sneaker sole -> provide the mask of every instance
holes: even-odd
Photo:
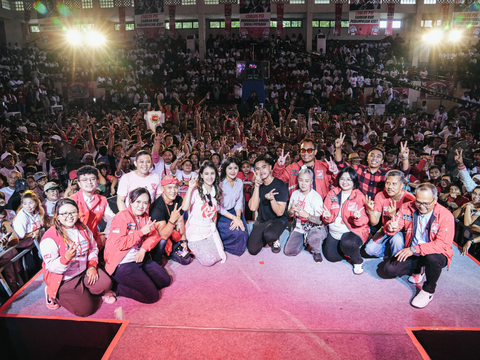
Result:
[[[415,306],[412,302],[410,303],[412,307],[419,309],[422,309],[426,307],[433,299],[433,296],[428,302],[427,304],[421,307],[417,306]]]

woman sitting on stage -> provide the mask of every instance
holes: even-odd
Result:
[[[98,248],[92,233],[79,219],[79,212],[77,204],[71,199],[65,198],[58,201],[55,206],[55,213],[53,219],[53,225],[44,235],[40,243],[40,248],[44,262],[44,280],[46,284],[45,290],[47,307],[51,309],[57,309],[60,305],[77,316],[85,317],[91,315],[98,309],[100,304],[99,298],[101,294],[105,303],[115,303],[114,293],[110,291],[112,284],[110,277],[101,269],[97,269],[98,261]]]
[[[149,210],[151,199],[149,191],[144,188],[137,188],[129,194],[129,207],[115,215],[111,224],[111,230],[106,243],[104,257],[106,262],[105,269],[114,279],[117,283],[116,292],[118,296],[128,297],[143,303],[155,303],[160,299],[159,290],[170,285],[171,279],[165,269],[145,254],[152,249],[160,242],[161,238],[156,229],[156,223],[149,218]]]

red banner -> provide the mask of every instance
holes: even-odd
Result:
[[[439,96],[427,94],[428,93],[421,93],[421,98],[437,98],[440,96],[454,96],[455,83],[452,81],[422,81],[420,86],[424,87],[428,88],[428,89],[436,92],[439,93]]]
[[[118,10],[119,14],[119,18],[120,32],[121,39],[125,40],[127,39],[126,28],[126,16],[125,7],[119,7]]]
[[[175,16],[176,6],[174,5],[169,5],[169,21],[170,33],[171,37],[175,38]]]
[[[473,130],[475,128],[476,124],[477,115],[477,111],[466,109],[460,108],[458,108],[455,110],[457,117],[464,116],[467,120],[467,124],[469,121],[470,125],[470,126],[467,127]]]
[[[336,4],[335,5],[335,25],[334,29],[333,36],[340,36],[341,34],[341,23],[342,17],[343,5],[342,3],[338,3]]]
[[[387,19],[385,32],[385,36],[392,36],[393,34],[393,23],[395,8],[395,4],[387,4]]]
[[[231,13],[232,5],[230,4],[224,4],[225,20],[225,37],[230,38],[231,38],[232,34],[231,27]]]
[[[402,95],[407,95],[408,98],[409,92],[409,88],[393,88],[393,93],[394,97],[399,98],[404,96]]]
[[[63,96],[68,100],[77,99],[92,99],[94,94],[95,82],[91,81],[82,81],[78,82],[70,82],[62,83]]]
[[[30,40],[30,29],[29,25],[30,19],[30,10],[24,10],[24,40],[25,42],[29,42]]]
[[[284,8],[284,4],[278,3],[277,4],[277,25],[276,32],[277,36],[282,37],[283,35],[283,28]]]

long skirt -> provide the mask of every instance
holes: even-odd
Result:
[[[219,215],[217,226],[218,231],[222,240],[224,246],[224,250],[229,253],[239,256],[243,254],[246,248],[248,237],[248,233],[247,226],[243,213],[241,218],[245,228],[245,232],[240,229],[234,230],[230,230],[230,225],[232,221],[225,216]],[[236,217],[236,213],[234,209],[231,209],[227,211]]]

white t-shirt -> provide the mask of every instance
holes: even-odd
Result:
[[[54,216],[54,209],[56,202],[57,201],[53,202],[47,199],[45,203],[45,209],[48,216]]]
[[[149,191],[151,198],[152,203],[156,198],[156,196],[162,194],[161,185],[160,187],[161,181],[159,175],[153,173],[149,173],[148,177],[141,177],[136,174],[135,171],[126,174],[121,177],[118,188],[118,196],[125,196],[125,203],[128,208],[129,204],[129,194],[137,188],[142,187],[146,188]]]
[[[321,195],[312,189],[306,196],[302,194],[301,190],[297,189],[292,195],[289,202],[288,208],[290,209],[293,203],[299,203],[304,210],[311,215],[316,216],[320,216],[323,211],[323,201]],[[303,234],[302,223],[306,223],[308,220],[301,217],[295,215],[296,226],[294,230],[298,232]]]
[[[1,188],[0,190],[5,196],[5,201],[7,204],[10,198],[13,194],[15,191],[15,189],[11,189],[8,185],[7,187]]]
[[[43,223],[41,219],[38,211],[33,215],[29,214],[22,208],[15,217],[13,221],[13,228],[18,235],[19,239],[23,239],[26,235],[31,233],[42,227]]]

